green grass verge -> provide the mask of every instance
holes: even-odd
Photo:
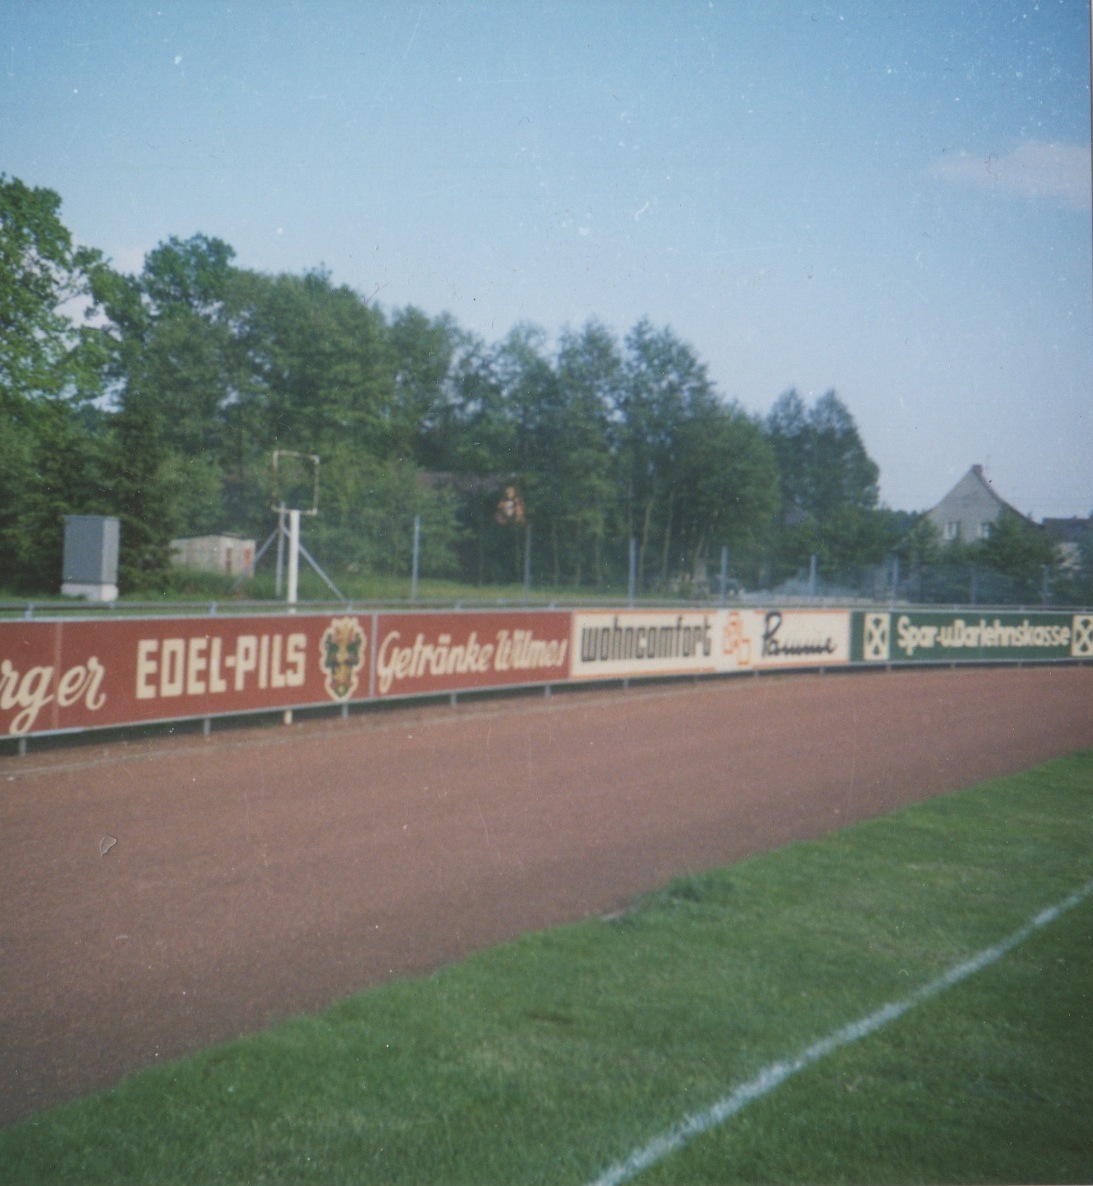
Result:
[[[552,604],[623,604],[627,597],[626,587],[560,586],[536,585],[527,590],[519,583],[475,585],[444,578],[422,578],[418,585],[416,601],[411,601],[412,583],[409,576],[334,571],[330,574],[340,592],[354,604],[397,604],[408,608],[460,604],[480,606],[543,607]],[[202,607],[216,601],[221,612],[230,612],[240,603],[259,600],[281,605],[285,597],[284,583],[280,597],[276,596],[276,578],[266,559],[257,572],[236,591],[236,577],[173,568],[163,589],[128,591],[108,608],[111,613],[156,612],[161,603],[167,613],[188,602]],[[0,616],[23,617],[26,604],[33,601],[37,613],[87,613],[89,603],[80,598],[9,592],[0,587]],[[337,600],[328,585],[303,563],[299,572],[298,595],[300,602],[328,603]],[[662,604],[663,596],[650,595],[638,599]],[[675,598],[679,604],[707,604],[685,598]]]
[[[486,951],[424,979],[393,984],[255,1037],[134,1076],[115,1091],[77,1102],[0,1133],[0,1181],[21,1183],[585,1182],[691,1112],[700,1111],[772,1062],[799,1053],[818,1039],[927,983],[968,956],[995,944],[1093,877],[1093,753],[1086,753],[699,877],[680,879],[611,921],[594,919]],[[776,1181],[838,1182],[1093,1181],[1093,900],[1088,899],[1000,961],[871,1036],[811,1067],[642,1177],[641,1182]]]

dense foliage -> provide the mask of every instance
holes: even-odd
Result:
[[[541,328],[518,324],[499,343],[484,342],[447,316],[431,317],[415,307],[383,310],[320,269],[301,275],[268,275],[235,267],[232,247],[206,236],[168,240],[149,253],[139,276],[119,274],[95,251],[76,247],[60,219],[58,195],[0,175],[0,583],[11,591],[57,591],[64,513],[117,514],[122,524],[121,588],[149,592],[165,584],[172,536],[234,533],[262,539],[273,529],[272,451],[295,450],[321,457],[320,515],[308,525],[308,547],[332,573],[408,573],[415,518],[421,523],[422,572],[480,583],[520,580],[529,559],[538,585],[582,587],[625,584],[633,540],[642,589],[678,590],[700,584],[728,548],[734,576],[750,586],[800,576],[815,559],[820,576],[835,580],[876,567],[905,540],[913,518],[878,507],[878,469],[864,448],[851,414],[832,391],[809,408],[794,391],[781,396],[764,422],[719,395],[698,355],[670,329],[642,320],[621,339],[595,319],[550,341]],[[1005,534],[989,546],[1020,552]]]

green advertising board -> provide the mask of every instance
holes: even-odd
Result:
[[[863,663],[940,663],[1068,660],[1093,658],[1093,614],[997,611],[979,612],[973,609],[958,611],[882,610],[854,611],[852,627],[852,661]]]

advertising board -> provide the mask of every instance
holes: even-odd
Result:
[[[352,615],[290,615],[27,622],[0,622],[0,735],[19,737],[37,733],[338,703],[367,698],[371,617]]]
[[[718,670],[727,672],[732,670],[815,667],[849,663],[850,656],[850,612],[843,610],[820,610],[771,609],[767,610],[734,610],[726,613],[722,633],[722,658]]]
[[[730,673],[735,671],[823,666],[850,662],[850,615],[848,611],[776,610],[747,609],[727,611],[587,611],[573,614],[572,675],[575,679],[639,678],[649,676]]]
[[[998,611],[911,611],[854,611],[852,654],[855,661],[893,663],[1037,661],[1093,657],[1093,616],[1086,614]]]
[[[637,610],[577,612],[573,613],[571,674],[574,679],[605,679],[712,673],[718,670],[721,615],[717,612]]]
[[[991,611],[743,609],[727,610],[642,610],[416,612],[0,621],[0,737],[20,738],[36,734],[403,697],[591,680],[665,677],[840,665],[1093,660],[1093,613]]]
[[[380,614],[377,619],[374,692],[379,698],[447,693],[475,689],[563,682],[569,675],[570,616],[569,612],[471,612]]]

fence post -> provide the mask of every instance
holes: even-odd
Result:
[[[630,608],[634,606],[636,594],[637,545],[637,541],[635,537],[631,537],[629,543],[628,601]]]
[[[411,600],[416,601],[418,592],[420,553],[421,517],[419,513],[414,517],[413,528],[413,556],[412,563]]]
[[[721,551],[720,590],[721,588],[721,606],[724,607],[727,603],[728,575],[728,571],[729,551],[727,546],[723,545]]]
[[[531,563],[532,529],[530,521],[527,521],[525,531],[525,544],[523,592],[525,602],[529,599],[531,579]]]
[[[282,594],[283,586],[285,527],[285,507],[282,502],[278,511],[277,545],[275,587],[275,598],[279,600]],[[252,573],[253,566],[258,561],[254,560],[252,564]]]

